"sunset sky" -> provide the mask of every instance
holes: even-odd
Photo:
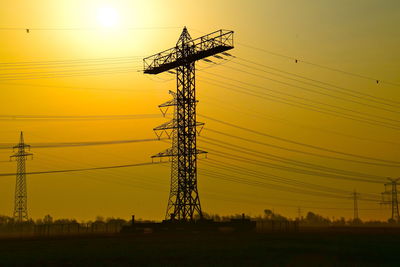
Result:
[[[11,145],[18,143],[20,130],[24,132],[26,143],[32,145],[33,160],[27,161],[27,172],[97,167],[151,162],[151,156],[167,148],[169,143],[161,141],[78,147],[34,148],[35,144],[149,139],[156,138],[152,129],[169,119],[161,116],[158,105],[170,99],[169,90],[176,90],[176,78],[174,74],[143,75],[143,58],[174,46],[185,25],[193,38],[221,29],[233,30],[235,46],[224,59],[210,57],[213,63],[202,61],[196,63],[196,80],[198,121],[205,122],[205,127],[198,138],[198,146],[209,152],[207,158],[199,160],[198,186],[203,211],[208,213],[260,215],[267,208],[294,219],[300,207],[303,216],[311,210],[324,216],[353,218],[353,201],[351,193],[355,189],[365,200],[359,200],[359,218],[387,220],[391,215],[388,207],[379,205],[380,193],[384,191],[385,177],[400,178],[400,2],[396,0],[283,1],[279,0],[160,1],[0,0],[0,174],[15,172],[16,163],[8,161],[13,152]],[[164,216],[169,192],[170,169],[168,163],[148,166],[57,174],[27,175],[29,216],[36,219],[49,214],[57,218],[93,219],[97,216],[129,218],[132,213],[141,218],[161,220]],[[14,201],[15,177],[0,178],[0,214],[12,216]],[[83,119],[75,116],[101,116]],[[33,116],[30,120],[14,116]],[[229,126],[218,121],[229,123],[243,128]],[[129,116],[124,119],[109,116]]]

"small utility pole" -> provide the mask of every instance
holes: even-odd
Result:
[[[19,144],[13,147],[14,151],[17,149],[16,153],[10,157],[11,159],[15,158],[17,165],[16,181],[15,194],[15,198],[14,213],[13,215],[17,222],[21,222],[24,220],[28,220],[27,201],[27,194],[26,173],[25,162],[28,156],[32,156],[34,154],[25,152],[26,148],[30,149],[30,146],[24,143],[23,131],[20,134],[20,140]]]

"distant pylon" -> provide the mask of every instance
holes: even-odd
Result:
[[[27,196],[26,173],[25,162],[28,156],[34,155],[25,151],[26,148],[30,149],[30,146],[24,143],[23,131],[20,134],[20,140],[19,144],[13,147],[14,151],[17,149],[16,153],[10,157],[11,159],[15,158],[17,165],[15,195],[14,212],[13,216],[18,222],[22,222],[24,220],[28,220],[27,201]]]
[[[354,212],[353,219],[354,221],[359,219],[358,206],[358,198],[359,194],[358,194],[355,189],[353,193],[354,207]]]
[[[400,221],[399,209],[398,204],[398,196],[397,185],[400,178],[394,179],[389,178],[387,179],[391,182],[385,184],[385,192],[382,193],[383,202],[381,203],[386,204],[390,204],[391,206],[392,215],[391,216],[391,220],[398,222]],[[385,196],[389,196],[389,199],[385,199]]]
[[[302,220],[302,211],[300,205],[298,208],[298,220]]]

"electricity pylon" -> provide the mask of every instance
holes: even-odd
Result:
[[[197,102],[195,88],[195,61],[229,50],[233,48],[233,31],[220,30],[193,40],[185,27],[182,32],[175,47],[156,54],[144,59],[144,74],[158,74],[175,68],[177,79],[177,88],[175,100],[176,102],[174,119],[156,128],[155,131],[161,131],[160,137],[162,133],[172,129],[172,147],[164,151],[153,156],[153,158],[160,157],[169,157],[172,159],[171,172],[171,188],[167,212],[171,220],[188,221],[193,221],[196,214],[202,219],[202,213],[197,186],[197,156],[205,151],[198,150],[196,146],[197,127],[205,124],[196,121],[196,108]]]
[[[359,219],[358,206],[358,199],[359,193],[356,192],[356,190],[354,190],[353,195],[354,207],[354,211],[353,220],[355,221]]]
[[[385,184],[385,192],[382,193],[382,204],[390,204],[392,213],[391,220],[393,221],[400,222],[399,208],[398,205],[398,196],[397,185],[400,178],[394,179],[389,178],[387,179],[391,182]]]
[[[14,214],[13,215],[17,222],[21,222],[24,220],[28,220],[27,201],[27,196],[26,173],[25,162],[28,156],[32,156],[34,154],[25,152],[26,148],[30,149],[30,146],[24,143],[23,131],[20,134],[20,140],[19,144],[13,147],[14,151],[17,149],[17,152],[9,158],[11,159],[15,158],[17,165],[16,183],[15,192]]]
[[[302,221],[302,211],[300,206],[299,205],[297,212],[298,210],[298,220],[301,221]]]

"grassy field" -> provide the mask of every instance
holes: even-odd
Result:
[[[262,234],[217,234],[213,235],[197,234],[150,234],[130,236],[123,235],[105,236],[94,236],[10,239],[0,240],[0,266],[7,266],[35,265],[43,266],[74,266],[78,265],[117,266],[129,266],[133,265],[150,266],[160,265],[165,266],[187,265],[204,266],[294,266],[400,266],[400,234],[386,233],[317,233],[284,233]]]

